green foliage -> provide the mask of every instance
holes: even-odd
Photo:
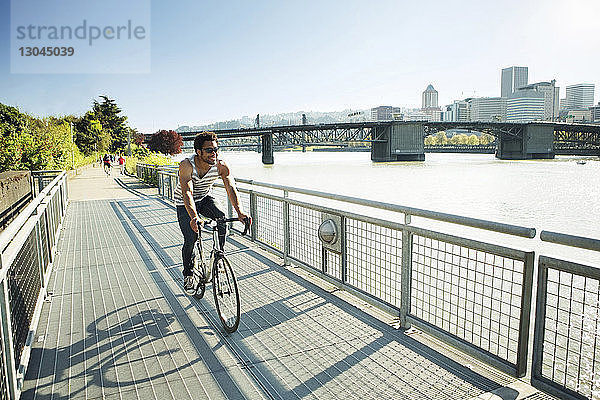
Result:
[[[68,169],[93,162],[97,155],[107,152],[116,153],[125,152],[129,134],[132,142],[141,145],[144,136],[126,125],[126,118],[114,100],[101,95],[102,102],[94,101],[91,110],[80,117],[72,116],[42,118],[35,118],[21,112],[17,109],[0,103],[0,171],[11,170]],[[142,159],[150,154],[143,146],[132,146],[132,151]]]
[[[441,132],[436,133],[435,137],[437,146],[438,145],[444,145],[448,144],[448,140],[445,131],[441,131]]]
[[[141,146],[138,146],[132,143],[132,156],[127,157],[125,167],[128,173],[132,174],[136,174],[136,164],[139,163],[154,165],[158,166],[177,165],[171,158],[158,153],[154,153]]]
[[[139,146],[143,145],[144,139],[144,135],[136,130],[135,128],[128,127],[128,131],[130,136],[130,142]]]
[[[0,104],[0,171],[13,170],[67,169],[78,165],[84,157],[72,141],[69,121],[73,117],[65,117],[57,118],[53,117],[41,119],[34,118],[24,113],[19,112],[16,108]]]
[[[122,111],[116,104],[115,100],[111,99],[106,96],[100,96],[103,100],[101,103],[95,100],[93,101],[92,111],[94,118],[98,120],[102,126],[102,130],[107,132],[110,138],[109,152],[117,152],[125,150],[127,143],[127,136],[128,128],[125,123],[128,117],[119,115]]]
[[[176,163],[169,157],[167,157],[161,154],[155,153],[151,153],[143,159],[142,162],[146,164],[150,164],[160,166],[175,165]]]
[[[101,153],[108,151],[111,141],[110,135],[108,131],[103,129],[102,124],[94,113],[89,110],[83,117],[75,119],[74,124],[75,141],[79,149],[86,155],[90,155],[96,152]]]
[[[463,134],[457,134],[448,139],[445,132],[441,131],[433,135],[429,135],[425,137],[424,142],[425,146],[446,145],[468,145],[472,146],[483,145],[487,145],[491,143],[495,140],[495,137],[492,135],[484,133],[480,136],[473,134],[469,135]]]
[[[487,145],[493,142],[494,142],[495,138],[494,136],[486,133],[483,133],[479,138],[479,144],[482,145]]]

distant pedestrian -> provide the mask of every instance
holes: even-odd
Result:
[[[125,163],[125,159],[122,154],[121,154],[118,159],[118,163],[120,168],[120,174],[124,174]]]

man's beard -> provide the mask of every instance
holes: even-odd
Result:
[[[216,157],[213,159],[206,157],[208,158],[203,158],[203,161],[208,164],[211,165],[215,165],[217,160]]]

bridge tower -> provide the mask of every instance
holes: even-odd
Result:
[[[371,160],[375,162],[406,161],[425,161],[424,144],[424,127],[422,122],[414,122],[394,121],[391,125],[382,127],[374,127],[371,137],[381,141],[372,142],[371,153]]]
[[[554,125],[550,124],[536,123],[523,124],[522,134],[516,135],[500,134],[496,151],[496,158],[503,159],[552,159],[555,157],[554,140]]]
[[[261,147],[262,153],[262,162],[266,165],[270,165],[274,164],[273,145],[273,133],[266,133],[261,136],[262,148]]]

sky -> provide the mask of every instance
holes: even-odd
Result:
[[[11,57],[18,57],[10,36],[15,33],[17,18],[11,15],[11,0],[0,0],[0,101],[36,116],[83,115],[102,94],[114,99],[127,117],[129,125],[144,133],[186,125],[191,126],[255,115],[303,111],[339,111],[347,109],[366,109],[382,105],[420,108],[422,91],[431,83],[438,92],[440,106],[467,97],[500,96],[500,69],[515,65],[529,67],[529,83],[556,79],[563,98],[566,85],[592,82],[600,93],[600,46],[598,42],[598,20],[600,1],[595,0],[407,1],[334,1],[330,0],[278,1],[168,1],[138,0],[136,8],[122,9],[109,2],[78,1],[78,9],[67,12],[61,9],[69,0],[30,0],[39,4],[28,8],[30,21],[43,20],[48,14],[59,20],[69,14],[74,24],[86,17],[105,25],[126,19],[145,22],[147,49],[132,48],[131,42],[121,41],[119,57],[102,57],[102,43],[86,49],[98,55],[92,65],[61,59],[80,72],[22,73],[11,72]],[[112,73],[98,73],[94,68]]]

